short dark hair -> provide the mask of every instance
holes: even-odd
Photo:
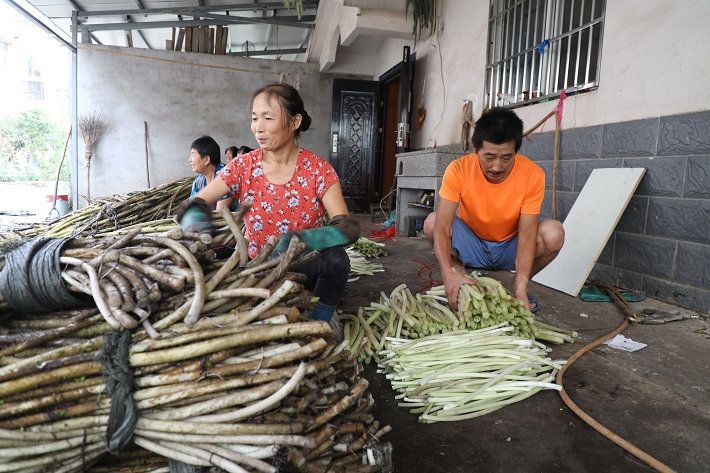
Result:
[[[235,157],[238,155],[238,148],[235,146],[230,146],[225,150],[225,154],[228,152],[226,151],[230,151],[232,152],[232,156]]]
[[[234,156],[246,154],[252,151],[253,151],[253,149],[249,147],[245,146],[241,146],[238,150],[236,154],[234,154]]]
[[[216,141],[212,137],[205,135],[192,142],[191,149],[195,149],[202,158],[209,156],[211,164],[217,166],[221,161],[221,157],[220,148]]]
[[[264,86],[255,91],[252,95],[249,101],[249,106],[250,114],[253,109],[253,105],[255,98],[263,93],[270,99],[275,97],[283,110],[287,120],[290,121],[297,115],[301,115],[302,118],[300,126],[295,130],[294,138],[297,138],[302,131],[306,131],[310,126],[312,119],[305,110],[303,101],[298,92],[293,86],[286,84],[272,83]]]
[[[483,145],[484,141],[494,144],[503,144],[514,140],[516,154],[522,145],[523,129],[523,123],[516,113],[506,108],[500,107],[494,107],[480,117],[475,124],[472,142],[474,149],[478,152]]]

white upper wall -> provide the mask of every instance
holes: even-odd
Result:
[[[684,0],[607,0],[599,85],[597,90],[568,98],[565,103],[562,128],[572,128],[698,111],[710,110],[710,1],[692,2]],[[412,121],[416,122],[416,109],[420,104],[425,75],[426,79],[423,105],[428,115],[421,128],[412,132],[412,149],[454,144],[459,141],[459,122],[463,99],[469,98],[475,102],[474,119],[480,117],[484,89],[488,11],[488,1],[449,0],[441,2],[440,31],[431,38],[418,44],[415,50],[417,54],[414,106]],[[402,45],[412,43],[396,39],[385,39],[377,54],[375,79],[400,61]],[[516,109],[528,129],[556,106],[556,101],[532,105]]]
[[[607,0],[599,84],[598,90],[570,97],[565,101],[562,128],[572,128],[705,110],[710,108],[710,1],[692,2],[685,0]],[[416,122],[416,110],[420,104],[428,111],[421,129],[412,131],[412,149],[455,144],[459,142],[460,118],[463,99],[474,100],[474,119],[480,117],[483,103],[488,27],[488,0],[447,0],[438,2],[440,6],[439,30],[431,37],[420,42],[414,50],[416,58],[412,121]],[[347,48],[332,49],[324,38],[333,46],[344,44],[344,38],[334,39],[332,32],[346,37],[344,26],[362,20],[353,13],[354,9],[335,4],[333,0],[322,0],[319,12],[329,28],[316,24],[315,43],[309,61],[319,62],[323,71],[336,64],[336,71],[340,56],[348,63],[347,73],[358,73],[355,62],[347,54]],[[403,28],[399,25],[398,31],[376,33],[385,37],[377,50],[370,53],[375,56],[374,61],[363,63],[359,73],[371,74],[374,80],[401,61],[403,45],[413,45],[410,34],[406,40],[401,35]],[[557,100],[516,109],[528,129],[555,107]],[[367,29],[351,27],[350,31],[368,35]],[[360,16],[370,14],[374,10],[360,10]],[[411,12],[407,22],[411,28]]]

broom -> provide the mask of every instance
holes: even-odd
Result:
[[[90,188],[90,165],[93,154],[93,148],[96,143],[109,128],[110,126],[106,121],[102,113],[93,112],[89,114],[80,116],[78,122],[78,127],[85,144],[85,160],[87,171],[87,176],[86,181],[87,185],[86,194],[87,206],[91,197]]]

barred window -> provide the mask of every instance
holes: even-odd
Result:
[[[486,79],[486,103],[489,107],[505,105],[524,104],[547,100],[558,95],[564,90],[569,95],[598,87],[605,8],[605,0],[491,0],[490,8]]]
[[[26,94],[25,96],[27,100],[44,100],[44,82],[28,81],[24,81],[26,88]]]

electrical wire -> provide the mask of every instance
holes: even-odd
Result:
[[[431,287],[441,285],[442,283],[432,279],[432,268],[438,264],[436,263],[427,264],[417,259],[412,259],[413,262],[421,264],[422,267],[418,270],[417,274],[420,279],[428,283],[427,285],[421,288],[416,290],[415,293],[420,293],[427,290]],[[423,277],[422,273],[427,271],[427,275]]]
[[[431,139],[438,129],[440,125],[443,120],[444,113],[446,108],[446,88],[444,79],[443,66],[443,58],[441,50],[440,35],[442,30],[440,29],[436,35],[437,40],[437,44],[436,48],[438,52],[440,60],[440,75],[442,86],[443,91],[442,108],[439,120],[433,130],[427,142],[427,149],[429,144],[433,140]]]

